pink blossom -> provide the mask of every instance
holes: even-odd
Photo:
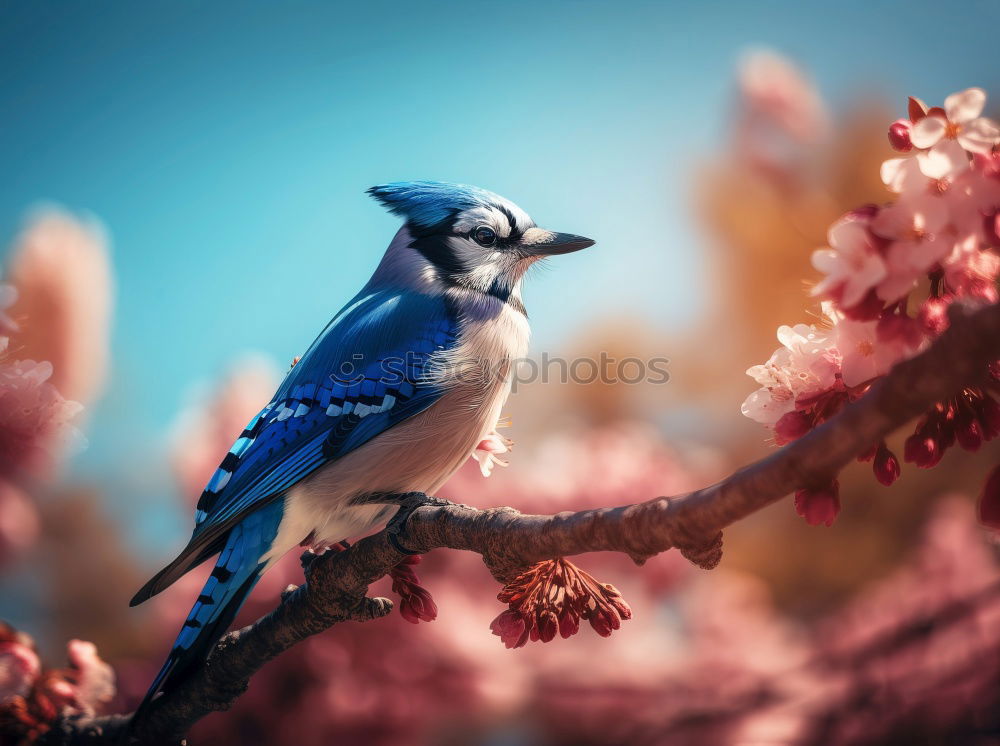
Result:
[[[114,697],[116,690],[114,673],[110,665],[103,661],[97,653],[96,646],[89,642],[73,639],[66,644],[70,667],[60,671],[58,676],[49,677],[46,682],[45,691],[46,696],[59,711],[65,714],[72,713],[92,715],[104,704],[108,702]]]
[[[935,182],[938,189],[942,188],[969,169],[970,163],[968,155],[958,143],[949,140],[939,143],[928,150],[917,153],[914,157],[922,174]]]
[[[1000,206],[1000,179],[988,177],[981,168],[974,168],[966,171],[958,176],[940,193],[948,211],[951,228],[956,237],[960,241],[972,236],[978,241],[988,241],[989,237],[985,218],[995,214]]]
[[[912,141],[915,146],[922,149],[931,148],[943,140],[953,140],[965,150],[976,153],[989,153],[994,145],[1000,142],[1000,128],[991,120],[980,116],[985,105],[986,95],[981,88],[970,88],[946,97],[943,115],[934,112],[924,117],[914,124],[911,136]]]
[[[109,701],[114,697],[116,689],[114,672],[110,665],[101,659],[94,644],[89,642],[74,639],[67,643],[68,656],[71,668],[76,675],[76,708],[85,713],[92,713],[101,705]]]
[[[744,415],[764,424],[773,425],[785,414],[794,409],[796,399],[823,391],[834,384],[839,368],[839,354],[829,333],[812,325],[799,324],[793,327],[780,326],[776,335],[783,346],[776,350],[765,364],[752,367],[746,371],[762,388],[748,397],[743,404],[742,411]]]
[[[813,296],[836,297],[843,308],[850,308],[859,304],[871,289],[879,285],[886,278],[887,268],[876,244],[877,240],[868,229],[869,220],[849,214],[832,225],[827,236],[831,248],[814,251],[812,258],[812,265],[826,276],[812,291]]]
[[[70,421],[83,409],[80,404],[64,399],[49,381],[52,374],[52,364],[23,360],[0,365],[0,475],[12,476],[27,471],[40,473],[51,465],[55,457],[69,445],[80,442],[82,437]]]
[[[508,466],[508,461],[499,458],[499,454],[509,453],[513,445],[513,441],[501,435],[494,430],[485,437],[475,448],[470,457],[478,462],[483,477],[489,477],[492,473],[494,466],[498,465],[504,467]]]
[[[771,50],[757,50],[745,56],[739,66],[739,84],[743,102],[749,114],[769,122],[792,138],[805,143],[814,143],[824,135],[828,127],[827,114],[822,101],[814,85],[791,60]]]
[[[955,244],[951,253],[942,263],[944,284],[951,293],[981,299],[987,302],[998,302],[997,278],[1000,273],[1000,255],[992,251],[980,249],[976,237],[972,236]]]
[[[941,233],[949,221],[946,205],[938,198],[927,194],[900,201],[881,210],[872,222],[873,233],[892,241],[886,253],[887,276],[878,286],[878,296],[887,302],[895,301],[911,290],[916,281],[950,252],[952,246]]]
[[[883,338],[879,336],[879,323],[874,321],[860,322],[844,318],[838,318],[833,329],[835,344],[841,355],[841,371],[844,384],[851,388],[870,381],[886,373],[897,362],[911,354],[914,350],[909,339],[905,337]]]
[[[69,668],[42,670],[32,638],[0,622],[0,738],[3,742],[30,743],[50,728],[53,721],[59,716],[94,715],[100,706],[110,701],[116,693],[114,673],[108,664],[101,660],[92,644],[72,639],[67,646]]]
[[[0,640],[0,705],[8,703],[13,697],[24,697],[29,693],[41,670],[40,661],[29,638],[23,637],[18,639],[15,635],[14,639],[6,639]]]
[[[921,169],[919,163],[914,156],[889,159],[883,162],[880,169],[880,176],[882,181],[889,190],[898,194],[916,194],[927,190],[929,186],[928,179]]]
[[[18,299],[14,307],[23,329],[18,339],[19,356],[48,361],[53,365],[52,384],[67,398],[86,403],[93,399],[103,387],[108,364],[110,344],[110,321],[113,302],[113,284],[106,231],[97,219],[91,216],[77,216],[55,207],[45,207],[32,214],[15,242],[10,260],[8,281],[18,289]]]

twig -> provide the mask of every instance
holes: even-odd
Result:
[[[193,724],[213,710],[228,709],[264,663],[305,638],[346,620],[365,621],[387,615],[393,606],[388,599],[365,597],[370,584],[388,573],[404,556],[401,548],[418,554],[445,547],[479,553],[497,580],[508,581],[520,571],[542,560],[594,551],[625,552],[638,563],[662,551],[677,547],[689,560],[708,570],[721,560],[721,530],[799,488],[822,485],[873,444],[938,402],[987,379],[987,364],[1000,357],[1000,303],[976,310],[953,306],[950,328],[921,354],[897,366],[860,398],[818,429],[710,487],[679,496],[658,498],[629,506],[547,515],[524,515],[510,508],[479,509],[449,504],[406,508],[404,517],[381,532],[356,542],[349,550],[316,556],[304,563],[306,584],[284,595],[279,607],[253,624],[223,637],[204,666],[177,688],[154,702],[147,717],[133,724],[128,716],[62,720],[39,741],[46,744],[178,744]]]

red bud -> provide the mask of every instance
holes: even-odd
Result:
[[[910,436],[906,441],[904,447],[904,461],[912,463],[920,468],[930,468],[934,466],[940,461],[943,454],[937,440],[917,432]]]
[[[901,471],[899,461],[893,452],[887,448],[884,442],[879,444],[873,463],[873,472],[880,483],[885,486],[890,486],[898,479]]]
[[[898,152],[909,152],[913,147],[910,135],[910,131],[912,127],[912,123],[906,119],[899,119],[891,124],[888,131],[888,137],[891,147]]]
[[[777,444],[782,445],[794,441],[803,435],[811,429],[811,421],[805,414],[796,410],[784,414],[775,424],[774,428]]]
[[[544,643],[549,642],[553,640],[559,628],[559,621],[554,612],[546,610],[542,612],[538,618],[539,639]]]
[[[967,451],[974,452],[979,450],[983,442],[983,432],[979,422],[967,407],[963,406],[957,410],[954,425],[954,430],[956,438],[960,446]]]
[[[822,525],[831,526],[840,510],[839,493],[839,484],[837,480],[833,480],[828,486],[817,490],[806,488],[798,490],[795,494],[795,504],[796,512],[810,525],[815,526]]]

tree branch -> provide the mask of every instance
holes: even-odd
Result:
[[[402,496],[402,516],[381,532],[356,542],[348,551],[304,556],[306,584],[286,593],[276,609],[253,624],[223,637],[206,664],[179,687],[154,702],[147,716],[133,724],[129,716],[62,720],[39,741],[48,744],[178,744],[192,725],[213,710],[226,709],[245,690],[250,677],[267,661],[309,636],[346,620],[365,621],[389,614],[393,605],[386,599],[365,597],[370,584],[388,573],[405,556],[400,548],[416,553],[446,548],[478,552],[498,581],[505,582],[529,566],[543,560],[594,551],[623,551],[640,564],[648,557],[675,547],[698,566],[713,568],[721,558],[721,530],[801,487],[821,486],[872,445],[940,401],[987,380],[989,363],[1000,358],[1000,303],[976,310],[953,306],[950,327],[923,353],[898,365],[874,385],[865,396],[804,437],[710,487],[675,497],[663,497],[628,506],[548,515],[524,515],[510,508],[479,509],[453,504],[414,507],[411,496]]]

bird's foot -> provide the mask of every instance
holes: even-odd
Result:
[[[428,495],[421,492],[409,492],[382,496],[380,501],[399,506],[395,516],[387,523],[386,532],[388,541],[396,550],[405,555],[417,555],[423,553],[405,548],[400,540],[405,531],[407,522],[412,514],[421,507],[448,506],[454,506],[459,505],[448,500]]]

